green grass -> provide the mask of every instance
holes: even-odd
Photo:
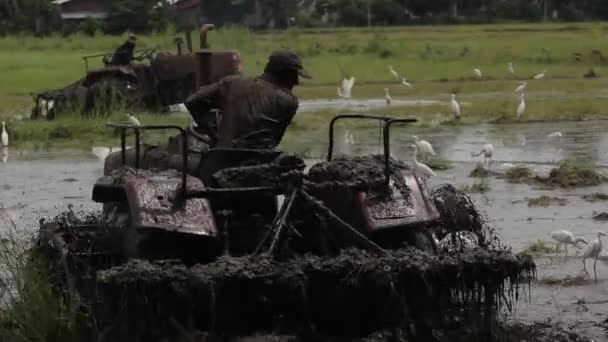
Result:
[[[120,133],[114,129],[106,126],[107,122],[126,123],[126,117],[124,113],[118,113],[106,118],[83,118],[77,115],[68,115],[52,121],[37,121],[29,120],[8,122],[11,139],[11,144],[16,147],[34,150],[39,149],[58,148],[87,149],[92,146],[120,146]],[[184,126],[191,120],[186,116],[177,114],[166,115],[143,113],[137,115],[141,123],[150,125],[161,124],[176,124]],[[149,131],[142,134],[142,141],[149,143],[159,142],[169,135],[173,135],[177,132],[172,131]],[[131,133],[127,138],[127,143],[132,145],[133,137]]]
[[[345,73],[354,75],[357,79],[353,92],[354,98],[381,98],[387,86],[394,99],[435,100],[442,102],[434,105],[396,106],[371,110],[368,113],[387,114],[402,117],[415,116],[425,125],[447,124],[502,123],[517,121],[515,113],[519,100],[513,90],[521,81],[542,70],[547,70],[546,80],[529,80],[526,99],[527,110],[521,121],[589,120],[606,118],[608,77],[582,78],[593,67],[601,77],[608,74],[608,63],[594,59],[591,51],[596,49],[607,55],[603,48],[608,45],[608,24],[597,23],[524,24],[325,29],[295,30],[254,33],[238,27],[227,28],[211,32],[209,38],[213,49],[239,49],[246,76],[261,73],[271,50],[289,48],[301,53],[305,67],[315,76],[313,80],[304,82],[294,91],[301,99],[335,98],[337,86]],[[83,55],[112,51],[125,37],[99,35],[94,37],[75,35],[66,38],[55,36],[40,38],[28,36],[9,36],[0,39],[0,117],[11,117],[13,113],[30,111],[32,104],[30,93],[64,86],[84,75]],[[332,109],[297,115],[296,122],[300,128],[316,129],[327,124],[330,117],[345,110]],[[174,51],[173,40],[176,32],[139,36],[138,47]],[[43,143],[54,123],[34,124],[23,133]],[[447,104],[450,93],[456,93],[462,107],[462,121],[454,123]],[[91,141],[92,126],[103,126],[102,121],[94,123],[74,117],[72,119]],[[390,63],[415,86],[408,89],[392,78],[388,70]],[[475,80],[472,73],[474,66],[482,69],[485,80]],[[514,62],[516,73],[514,77],[507,74],[507,62]],[[573,53],[582,53],[582,60],[576,62]],[[90,67],[98,67],[102,64],[98,58]],[[105,132],[99,139],[108,138]]]
[[[46,268],[42,266],[43,261],[33,256],[28,250],[30,242],[18,232],[12,220],[5,218],[0,211],[0,229],[2,236],[0,247],[0,270],[2,275],[0,279],[0,296],[3,305],[0,309],[0,340],[15,342],[75,342],[81,340],[79,335],[81,314],[64,302],[51,287],[51,276],[45,272]]]

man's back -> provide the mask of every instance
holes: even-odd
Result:
[[[202,88],[186,101],[186,105],[199,125],[207,120],[200,117],[207,115],[212,108],[221,108],[218,125],[216,147],[223,148],[235,147],[248,148],[273,148],[279,144],[298,107],[298,100],[290,91],[279,87],[261,78],[244,78],[240,76],[229,76],[214,84]]]

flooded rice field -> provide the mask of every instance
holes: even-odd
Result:
[[[493,171],[504,172],[513,165],[528,167],[538,174],[546,174],[560,160],[572,159],[590,161],[597,165],[600,172],[608,171],[608,141],[608,121],[589,121],[587,122],[533,123],[502,125],[448,126],[425,128],[397,127],[392,134],[392,154],[401,159],[407,159],[407,145],[413,143],[412,134],[431,142],[440,158],[449,162],[451,167],[429,180],[431,186],[446,183],[453,183],[459,188],[480,182],[479,178],[468,177],[480,159],[470,155],[479,151],[486,142],[494,144]],[[553,248],[550,232],[560,229],[570,230],[585,237],[589,241],[595,239],[598,230],[608,231],[608,224],[591,218],[593,210],[606,211],[606,202],[587,202],[582,196],[598,192],[608,193],[608,185],[570,189],[549,189],[527,184],[513,184],[496,177],[487,177],[484,181],[489,188],[485,193],[472,194],[473,199],[491,225],[497,229],[504,242],[518,252],[539,240],[547,241]],[[20,229],[33,232],[40,217],[52,217],[72,203],[76,210],[94,210],[101,207],[91,201],[91,188],[96,179],[102,175],[102,162],[91,153],[69,151],[33,152],[10,150],[0,164],[0,204],[5,212],[14,218]],[[568,258],[552,253],[537,256],[538,280],[533,284],[530,297],[520,301],[512,318],[533,321],[549,321],[562,324],[568,329],[573,323],[579,331],[583,331],[597,341],[606,340],[606,334],[601,322],[608,317],[608,305],[602,303],[608,299],[608,263],[601,259],[597,264],[598,282],[593,282],[593,260],[586,260],[592,278],[581,278],[582,262],[582,251],[570,246]],[[370,125],[359,129],[339,127],[336,134],[336,149],[342,152],[359,155],[378,152],[378,126]],[[286,140],[285,149],[311,156],[310,163],[326,154],[327,136],[322,129],[315,134],[294,129]],[[528,207],[528,200],[543,195],[560,198],[562,202],[544,207]],[[561,132],[561,137],[547,137],[552,132]]]

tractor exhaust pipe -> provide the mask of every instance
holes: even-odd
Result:
[[[200,39],[200,49],[209,49],[209,46],[207,38],[207,33],[215,28],[215,24],[205,24],[203,25],[202,25],[199,31]]]

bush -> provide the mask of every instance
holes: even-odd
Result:
[[[102,26],[102,22],[100,20],[88,17],[85,21],[80,24],[80,31],[81,31],[90,36],[94,36],[97,32],[101,30]]]

